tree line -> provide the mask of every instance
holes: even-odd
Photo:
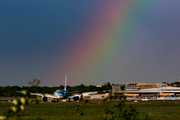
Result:
[[[57,87],[53,87],[43,86],[44,87],[34,85],[32,84],[34,83],[30,83],[33,85],[30,86],[21,86],[23,87],[17,86],[8,86],[4,87],[0,86],[0,96],[11,97],[21,96],[21,94],[16,91],[20,91],[25,90],[35,93],[44,93],[53,94],[55,90],[60,89],[64,89],[64,87],[65,86],[61,85]],[[67,91],[71,93],[76,92],[78,93],[83,92],[91,92],[98,91],[100,93],[104,92],[102,91],[107,91],[112,89],[111,85],[108,81],[108,83],[106,83],[100,87],[96,87],[95,85],[91,85],[87,86],[83,85],[83,84],[75,86],[66,86]]]

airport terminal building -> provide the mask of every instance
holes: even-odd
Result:
[[[126,87],[125,91],[121,91],[120,86],[121,85],[113,85],[112,88],[112,93],[117,92],[118,92],[119,95],[125,93],[125,94],[129,100],[134,99],[163,99],[161,98],[166,99],[180,99],[180,87],[168,87],[168,86],[163,84],[159,85],[159,83],[157,84],[134,84],[134,87],[133,84],[130,84],[130,87]],[[142,85],[142,89],[141,87]]]

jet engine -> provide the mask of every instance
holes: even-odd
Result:
[[[75,101],[78,101],[79,100],[79,96],[77,96],[73,97],[74,102]]]
[[[42,99],[43,101],[47,101],[48,98],[44,96]]]

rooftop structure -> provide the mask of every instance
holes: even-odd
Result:
[[[161,86],[165,87],[169,86],[165,83],[159,83],[153,84],[149,83],[151,84],[143,83],[126,83],[127,86],[126,89],[143,89],[150,88],[163,87]]]

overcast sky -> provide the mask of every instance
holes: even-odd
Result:
[[[146,3],[142,0],[133,1],[119,0],[99,0],[95,1],[79,0],[41,0],[18,0],[14,1],[10,0],[1,0],[0,3],[0,86],[14,85],[23,86],[27,86],[29,81],[31,81],[35,78],[41,80],[40,86],[55,86],[64,85],[64,77],[68,74],[68,85],[76,85],[83,84],[87,85],[94,84],[92,85],[108,82],[116,84],[120,84],[123,82],[144,82],[151,83],[166,82],[170,83],[180,80],[180,7],[180,0],[146,0]]]

